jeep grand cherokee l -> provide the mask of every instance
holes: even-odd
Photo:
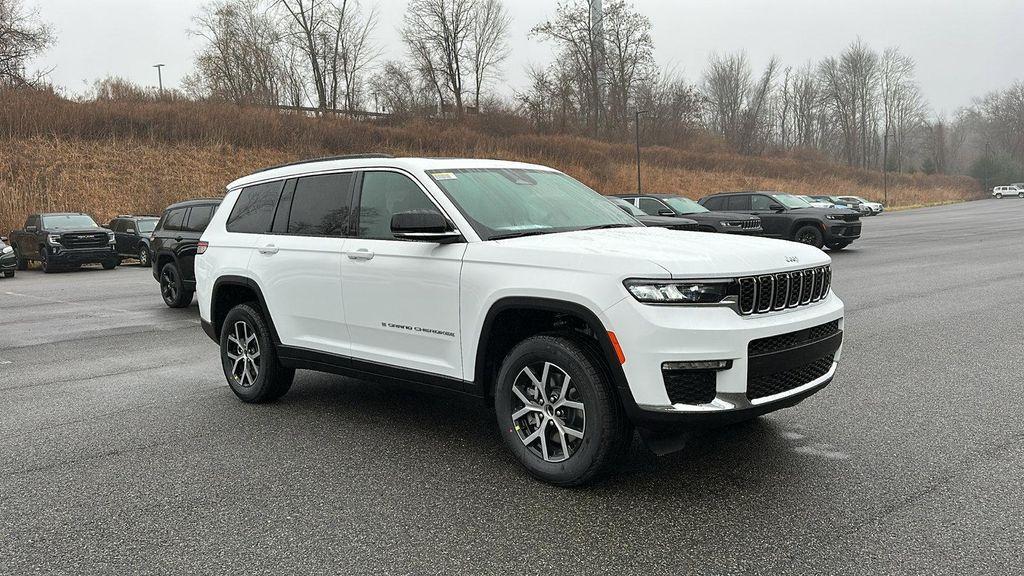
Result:
[[[841,250],[860,237],[861,231],[860,215],[856,211],[843,208],[815,208],[796,196],[774,192],[736,192],[712,195],[701,199],[699,203],[711,209],[750,213],[759,217],[766,237],[784,239],[811,245],[819,248],[826,246],[831,250]]]
[[[117,267],[118,259],[114,247],[114,233],[97,225],[90,215],[82,213],[43,213],[28,215],[23,229],[10,232],[10,241],[16,253],[18,269],[25,270],[31,260],[38,261],[45,274],[62,269],[77,268],[84,264],[100,263],[105,270]]]
[[[268,169],[233,182],[199,244],[194,266],[202,327],[219,345],[224,376],[232,391],[244,402],[268,402],[288,392],[297,368],[410,383],[486,398],[506,446],[530,473],[559,486],[587,483],[617,462],[630,443],[634,425],[657,452],[666,451],[666,438],[692,427],[747,419],[798,403],[831,382],[842,350],[843,304],[831,291],[830,257],[814,247],[775,240],[644,227],[585,185],[551,168],[520,163],[480,160],[363,157],[320,160]]]

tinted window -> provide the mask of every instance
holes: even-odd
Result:
[[[241,192],[227,221],[226,228],[228,232],[245,233],[263,233],[268,232],[281,194],[283,181],[278,181],[244,188]]]
[[[772,202],[771,199],[766,196],[760,195],[756,195],[751,197],[751,210],[756,211],[768,211],[771,209],[769,207]]]
[[[704,207],[710,210],[722,210],[724,203],[723,198],[719,197],[711,197],[711,198],[702,199],[701,203]]]
[[[115,219],[110,221],[110,222],[107,226],[111,231],[116,232],[124,232],[124,221],[117,219]]]
[[[182,230],[184,222],[185,214],[188,208],[176,208],[178,209],[169,210],[164,217],[162,228],[166,230]]]
[[[214,205],[198,205],[192,207],[189,213],[187,223],[185,227],[187,231],[200,232],[204,231],[210,220],[216,208]]]
[[[404,175],[393,172],[368,172],[364,174],[359,209],[359,237],[378,239],[394,239],[390,226],[392,216],[396,213],[415,210],[437,212],[437,209],[414,182]]]
[[[667,209],[660,201],[649,198],[639,198],[639,208],[647,214],[656,216],[659,215],[659,211]]]
[[[351,208],[353,174],[349,173],[322,175],[300,178],[297,182],[292,200],[287,230],[289,234],[323,236],[344,236],[348,230]]]
[[[751,211],[750,197],[746,195],[738,195],[736,196],[732,196],[726,197],[726,210],[731,211]]]

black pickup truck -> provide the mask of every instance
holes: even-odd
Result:
[[[76,268],[84,264],[101,264],[104,269],[114,269],[118,263],[113,233],[99,226],[89,215],[82,213],[45,213],[28,215],[24,229],[12,231],[9,238],[17,257],[17,268],[24,271],[32,260],[40,262],[43,271],[47,273],[66,268]]]

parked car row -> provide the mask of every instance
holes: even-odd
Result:
[[[820,248],[827,247],[832,250],[843,250],[861,235],[860,211],[834,205],[813,204],[798,196],[773,192],[734,192],[710,195],[697,202],[684,197],[666,194],[623,194],[615,196],[650,217],[665,217],[695,221],[699,231],[769,237],[799,242]]]

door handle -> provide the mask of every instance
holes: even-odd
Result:
[[[183,238],[182,236],[179,236],[175,237],[175,239],[176,242],[180,242],[184,239]]]
[[[273,245],[267,245],[258,249],[259,253],[266,255],[271,255],[279,253],[279,248]]]
[[[375,256],[374,252],[364,248],[359,250],[347,253],[348,258],[352,260],[359,260],[366,261],[370,260]]]

